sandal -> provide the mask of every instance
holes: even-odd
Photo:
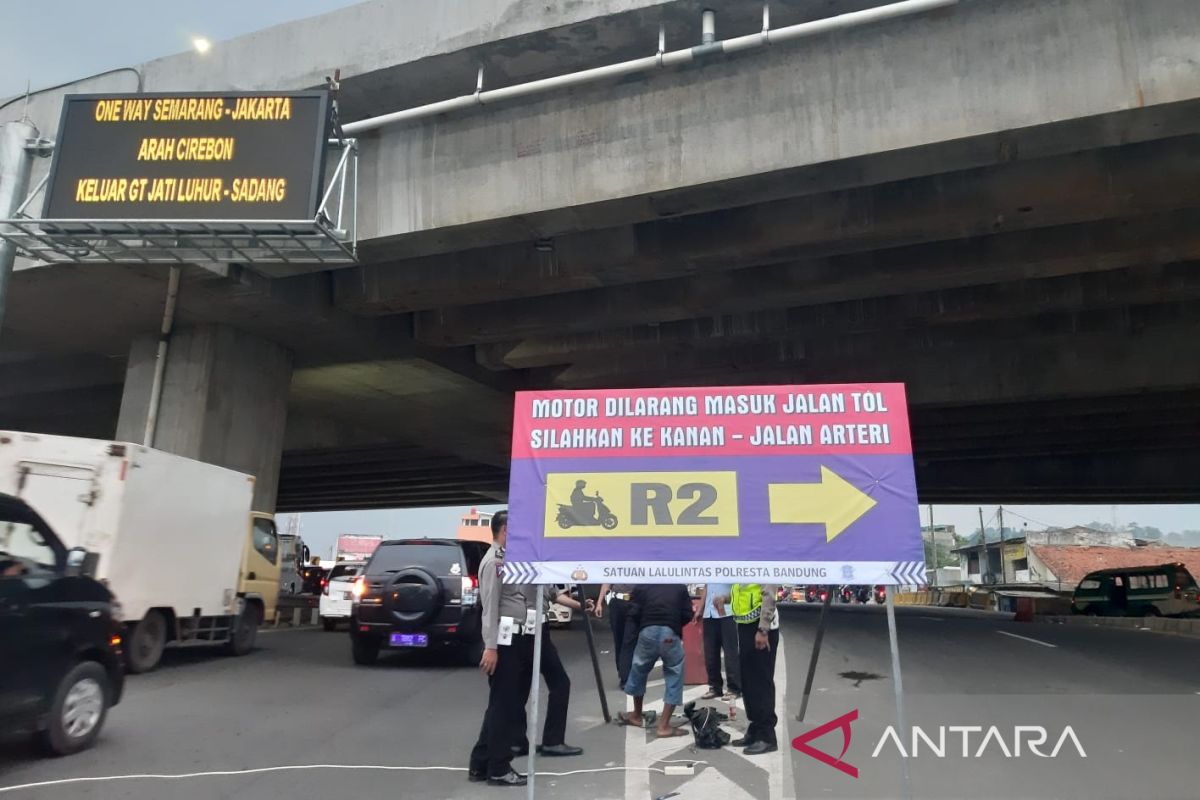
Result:
[[[701,696],[701,700],[710,700],[715,699],[721,696],[722,694],[710,688],[708,692]]]
[[[647,724],[644,715],[640,722],[636,722],[634,721],[632,712],[618,712],[615,722],[618,726],[639,727],[643,727]]]
[[[676,728],[671,728],[669,733],[657,732],[657,738],[661,739],[690,736],[692,732],[683,727],[674,727]]]

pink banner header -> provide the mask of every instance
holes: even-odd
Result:
[[[645,457],[908,454],[912,453],[904,384],[850,384],[519,392],[515,398],[513,459],[639,456]]]

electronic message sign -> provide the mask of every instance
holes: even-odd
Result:
[[[505,580],[512,582],[643,583],[750,582],[797,584],[924,584],[924,561],[904,386],[900,384],[842,384],[517,393],[515,408]]]
[[[327,92],[320,91],[276,93],[68,95],[64,101],[44,214],[46,219],[197,220],[313,220],[319,198],[327,137]]]

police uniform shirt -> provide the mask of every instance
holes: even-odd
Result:
[[[499,621],[501,617],[513,617],[515,624],[514,633],[519,633],[527,618],[527,611],[535,608],[539,594],[535,584],[505,584],[502,579],[504,550],[493,544],[484,556],[479,569],[480,597],[482,608],[482,632],[485,649],[495,649],[498,645]]]

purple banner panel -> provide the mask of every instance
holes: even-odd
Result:
[[[516,403],[510,490],[510,516],[505,579],[512,582],[740,582],[917,585],[926,581],[904,387],[899,384],[830,385],[518,393]]]

